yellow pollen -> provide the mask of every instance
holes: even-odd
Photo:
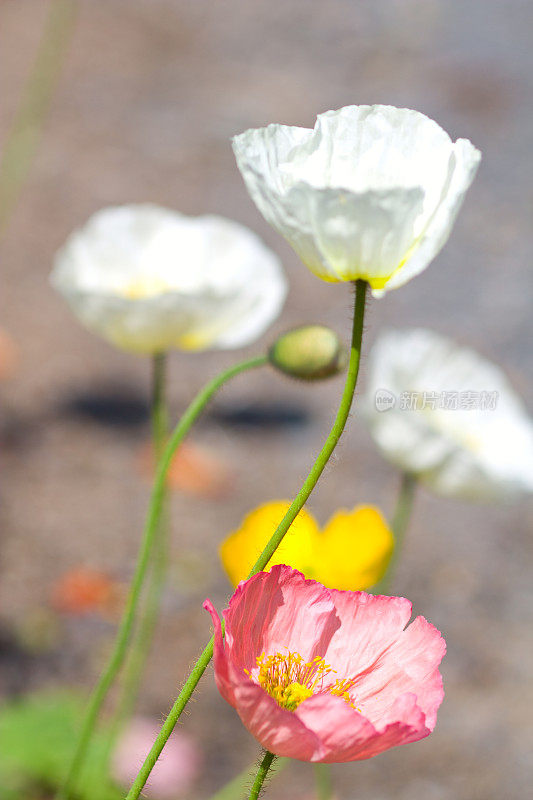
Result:
[[[273,696],[278,704],[292,711],[296,709],[301,702],[313,695],[313,690],[299,683],[295,682],[290,684],[286,688],[276,687]]]
[[[336,679],[335,685],[329,688],[328,690],[331,695],[339,696],[353,708],[358,711],[361,710],[354,703],[351,698],[350,691],[354,687],[355,681],[354,679]]]
[[[133,300],[148,298],[153,297],[166,291],[170,288],[168,284],[160,278],[152,276],[139,276],[133,280],[123,288],[122,293],[126,298]]]
[[[302,702],[315,694],[326,693],[340,697],[351,706],[355,708],[350,696],[350,691],[353,687],[354,681],[350,679],[335,680],[334,684],[324,686],[324,678],[336,671],[325,663],[324,659],[318,656],[306,663],[300,654],[289,652],[285,654],[279,653],[267,656],[263,654],[257,658],[258,671],[255,678],[261,687],[282,707],[293,712]],[[246,673],[251,676],[250,671]]]

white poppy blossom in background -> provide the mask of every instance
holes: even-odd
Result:
[[[505,499],[514,495],[533,491],[533,422],[501,370],[475,353],[428,329],[390,330],[381,335],[370,353],[368,365],[368,382],[364,404],[365,416],[372,436],[385,457],[404,471],[412,473],[438,494],[469,499]]]
[[[241,347],[257,339],[279,314],[287,293],[287,284],[279,260],[252,231],[233,221],[214,215],[191,217],[155,205],[141,204],[106,208],[94,214],[82,228],[72,233],[56,256],[51,278],[53,286],[64,296],[74,313],[86,327],[120,348],[140,354],[150,354],[174,348],[188,350]]]
[[[475,175],[481,153],[466,139],[453,140],[437,123],[417,111],[382,105],[350,106],[320,114],[313,129],[272,124],[264,128],[248,130],[232,139],[236,160],[252,198],[265,218],[291,245],[308,268],[324,281],[335,281],[367,280],[376,295],[402,285],[424,270],[445,244],[465,194]]]

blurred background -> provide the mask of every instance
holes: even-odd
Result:
[[[88,689],[97,677],[115,631],[125,585],[132,574],[150,487],[146,456],[150,363],[115,350],[83,330],[47,282],[54,253],[73,228],[102,206],[151,200],[189,214],[220,213],[250,226],[281,256],[292,287],[281,319],[248,353],[260,352],[277,332],[302,322],[319,321],[348,336],[351,299],[346,285],[328,285],[313,277],[259,214],[247,194],[231,153],[230,136],[247,128],[277,122],[312,127],[317,113],[352,103],[385,103],[418,109],[438,121],[453,137],[469,137],[483,152],[483,163],[448,243],[429,270],[400,290],[370,304],[365,350],[383,326],[428,326],[472,346],[502,366],[529,408],[533,408],[532,304],[533,120],[533,5],[525,0],[502,3],[497,0],[329,0],[224,0],[80,0],[75,27],[32,168],[1,242],[1,318],[3,369],[0,386],[0,695],[5,696],[61,685]],[[421,490],[394,588],[444,632],[449,649],[442,668],[447,692],[435,733],[421,743],[390,751],[370,761],[338,766],[334,773],[339,798],[385,800],[521,800],[531,791],[533,738],[533,581],[533,506],[485,507],[436,498]],[[138,710],[157,719],[164,713],[211,628],[201,603],[207,595],[222,608],[231,590],[217,558],[217,545],[258,502],[295,494],[330,425],[343,379],[309,388],[263,370],[228,385],[193,432],[189,453],[174,476],[172,495],[173,553],[170,583]],[[373,502],[390,514],[399,482],[394,470],[380,459],[356,411],[336,456],[311,499],[310,507],[322,524],[338,507]],[[188,797],[205,798],[257,757],[257,745],[219,694],[209,671],[183,724],[203,749],[206,766]],[[2,0],[0,7],[0,143],[5,140],[37,50],[50,4],[41,0]],[[171,356],[169,395],[173,421],[205,380],[246,352]],[[313,774],[308,765],[295,763],[269,786],[270,798],[312,798]]]

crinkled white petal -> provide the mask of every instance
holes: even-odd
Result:
[[[51,278],[53,284],[65,297],[74,312],[89,329],[121,348],[138,353],[152,353],[173,348],[195,350],[244,346],[259,337],[279,313],[286,297],[287,285],[279,260],[251,231],[235,222],[216,216],[188,217],[154,205],[132,205],[101,210],[93,216],[84,227],[72,234],[57,255]]]
[[[449,180],[444,188],[441,202],[437,204],[436,208],[412,249],[411,254],[400,269],[394,274],[384,288],[385,291],[400,287],[424,270],[440,251],[449,237],[466,192],[473,180],[477,171],[481,156],[478,150],[467,139],[459,139],[453,146],[453,150],[450,160]]]
[[[506,498],[518,493],[533,491],[533,423],[500,369],[474,353],[431,331],[415,329],[406,331],[391,331],[382,335],[373,348],[369,361],[368,385],[364,405],[369,428],[378,446],[385,456],[403,470],[414,473],[431,488],[444,495],[468,498]],[[471,398],[472,408],[439,409],[442,398],[451,394]],[[381,411],[376,408],[376,393],[390,392],[395,400],[394,407]],[[412,393],[418,393],[419,400],[425,407],[416,411],[403,407]],[[482,396],[495,398],[495,407],[481,408]]]
[[[393,273],[413,238],[413,229],[423,198],[422,190],[415,187],[408,189],[370,190],[360,194],[343,189],[315,189],[308,184],[300,183],[293,186],[286,196],[286,201],[293,218],[298,222],[297,230],[307,232],[308,236],[303,242],[301,238],[295,237],[293,243],[294,248],[312,271],[324,280],[343,281],[365,278],[370,281],[382,280]],[[314,253],[310,252],[306,245],[310,241],[314,246]]]
[[[251,196],[266,219],[286,238],[309,268],[325,280],[367,279],[377,293],[402,284],[423,270],[442,247],[448,237],[465,192],[473,179],[481,154],[465,139],[454,143],[438,124],[417,111],[377,105],[373,106],[351,106],[319,115],[314,130],[273,124],[261,129],[249,130],[234,138],[233,145],[237,163]],[[386,244],[379,246],[387,222]]]

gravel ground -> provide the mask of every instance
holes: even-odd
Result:
[[[383,325],[423,325],[450,334],[503,364],[516,388],[533,408],[531,239],[533,99],[532,5],[524,0],[504,4],[495,0],[375,0],[371,2],[301,0],[210,3],[206,0],[84,0],[68,57],[34,166],[2,244],[1,325],[17,343],[20,361],[11,379],[1,384],[0,609],[0,692],[60,683],[87,687],[94,680],[113,633],[113,622],[85,617],[58,621],[57,642],[49,653],[29,656],[14,644],[18,632],[47,607],[54,582],[67,570],[84,563],[127,580],[133,567],[149,490],[138,469],[138,452],[147,435],[148,362],[119,353],[81,329],[47,283],[53,253],[72,229],[105,204],[151,200],[189,213],[218,212],[252,226],[282,258],[291,282],[290,299],[272,332],[248,352],[258,352],[275,332],[303,321],[317,320],[348,334],[350,300],[346,287],[325,285],[307,272],[282,240],[266,225],[247,196],[228,144],[231,134],[272,121],[311,126],[317,112],[350,103],[381,102],[416,108],[437,119],[453,136],[468,136],[484,153],[484,162],[447,246],[428,271],[400,291],[372,303],[367,326],[366,349]],[[447,694],[435,733],[425,741],[358,764],[338,766],[335,772],[339,798],[385,800],[522,800],[531,789],[533,621],[531,503],[505,508],[458,504],[420,492],[396,588],[445,633],[449,647],[443,669]],[[213,451],[235,471],[231,492],[219,500],[173,494],[173,572],[140,709],[158,715],[164,710],[211,627],[200,603],[207,594],[221,606],[229,591],[216,558],[216,544],[257,502],[295,492],[328,428],[341,387],[339,379],[311,389],[259,372],[228,387],[196,430],[194,440]],[[356,412],[349,430],[310,505],[322,522],[338,507],[370,501],[392,508],[398,477],[379,458]],[[208,766],[197,789],[201,798],[256,757],[257,748],[207,676],[184,724],[206,744]],[[37,44],[47,5],[40,0],[3,0],[0,6],[0,135],[5,134]],[[196,356],[171,355],[169,392],[173,418],[205,380],[237,356],[227,353]],[[311,792],[312,772],[297,763],[270,786],[270,798],[303,798]],[[245,408],[260,408],[255,424],[242,424]]]

